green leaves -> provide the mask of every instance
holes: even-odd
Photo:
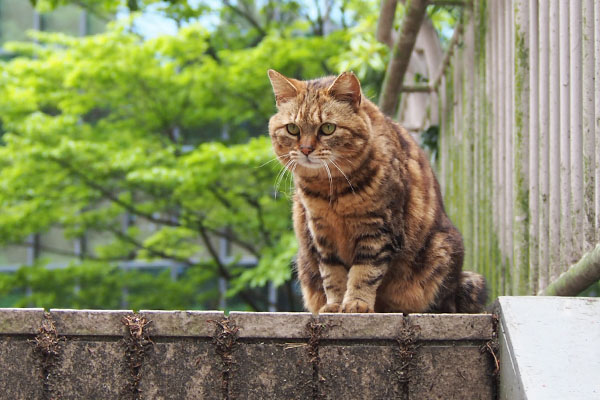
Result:
[[[42,261],[33,266],[24,267],[14,274],[0,274],[0,306],[93,309],[118,309],[124,306],[137,310],[146,308],[159,309],[189,309],[216,308],[217,293],[209,288],[214,284],[214,274],[210,269],[197,267],[189,269],[177,280],[172,280],[169,270],[162,271],[128,271],[112,265],[91,261],[70,265],[65,268],[55,269],[44,268]]]
[[[229,291],[228,294],[233,295],[247,287],[260,287],[265,286],[268,282],[272,282],[276,287],[280,286],[291,279],[292,274],[291,265],[292,259],[294,259],[298,248],[295,236],[291,231],[284,234],[274,246],[267,249],[263,254],[256,268],[249,269],[242,271],[239,277]]]
[[[5,48],[16,56],[0,65],[0,246],[21,243],[32,233],[59,232],[69,241],[88,236],[88,247],[78,262],[61,269],[43,269],[46,260],[11,275],[0,275],[0,296],[17,300],[5,305],[33,305],[47,307],[120,308],[125,300],[133,308],[183,308],[216,307],[219,296],[215,285],[219,277],[226,280],[236,308],[265,308],[260,292],[269,281],[278,286],[289,282],[296,243],[292,230],[289,195],[275,196],[275,182],[282,168],[272,152],[266,125],[274,110],[274,100],[266,72],[270,67],[296,78],[310,78],[335,73],[343,62],[359,71],[368,62],[367,76],[373,75],[381,49],[365,37],[343,29],[326,36],[313,35],[315,21],[300,13],[301,3],[296,1],[255,3],[232,2],[228,5],[206,2],[138,0],[133,8],[151,9],[179,23],[178,33],[145,40],[125,22],[110,23],[105,33],[77,38],[58,33],[32,32],[33,43],[7,43]],[[121,270],[118,263],[150,261],[185,268],[182,279],[172,280],[168,272],[137,272]],[[83,1],[76,2],[89,10],[112,14],[125,0]],[[66,0],[38,0],[36,6],[41,12],[74,2]],[[226,259],[219,257],[219,239],[228,239],[231,250]],[[212,26],[196,19],[210,12],[222,18]],[[291,194],[292,179],[286,174],[280,187],[283,194]],[[362,8],[359,2],[350,1],[344,19]],[[239,267],[239,259],[256,258],[256,267]],[[73,247],[59,249],[66,258]],[[361,58],[351,54],[361,50]]]

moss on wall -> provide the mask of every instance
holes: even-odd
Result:
[[[462,46],[456,49],[451,64],[445,74],[445,98],[440,98],[441,106],[445,117],[442,121],[440,146],[445,200],[448,213],[463,234],[466,249],[465,268],[475,270],[485,275],[490,289],[490,298],[508,294],[531,294],[529,271],[529,229],[528,152],[528,89],[529,72],[527,39],[521,28],[520,1],[515,1],[514,52],[514,82],[513,115],[506,117],[514,123],[513,151],[515,162],[513,176],[513,247],[506,255],[501,251],[499,243],[499,232],[493,223],[495,189],[493,181],[493,120],[493,94],[487,92],[491,86],[489,80],[497,77],[488,76],[489,48],[489,33],[490,9],[488,0],[476,0],[470,13],[463,22],[473,26],[466,25],[461,42]]]

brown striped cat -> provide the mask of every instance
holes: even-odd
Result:
[[[297,268],[306,309],[312,312],[404,312],[481,312],[486,300],[485,280],[481,275],[470,272],[461,272],[464,254],[462,237],[445,212],[438,183],[425,154],[408,132],[388,118],[362,94],[359,81],[353,73],[347,72],[338,76],[305,81],[288,78],[270,69],[268,73],[274,91],[278,112],[270,119],[269,130],[274,150],[281,163],[293,173],[295,189],[293,208],[294,227],[299,244]]]

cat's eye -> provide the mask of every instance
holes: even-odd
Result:
[[[320,130],[323,134],[327,135],[331,135],[336,129],[336,125],[331,123],[326,123],[321,126]]]
[[[286,125],[287,130],[290,134],[294,135],[298,135],[300,131],[299,127],[295,124],[291,123]]]

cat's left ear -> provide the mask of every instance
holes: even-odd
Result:
[[[344,72],[338,76],[328,90],[329,94],[336,99],[343,102],[349,102],[356,112],[358,110],[361,103],[361,88],[359,80],[353,72]]]

